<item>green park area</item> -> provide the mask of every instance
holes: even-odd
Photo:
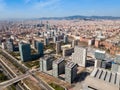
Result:
[[[56,90],[66,90],[64,88],[54,83],[51,83],[50,86]]]

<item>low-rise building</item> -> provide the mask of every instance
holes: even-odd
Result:
[[[95,53],[95,58],[99,60],[104,60],[105,58],[105,56],[106,52],[104,51],[96,50]]]
[[[120,74],[109,71],[108,70],[95,68],[91,74],[89,74],[91,75],[87,77],[83,85],[83,90],[119,90],[120,86]]]

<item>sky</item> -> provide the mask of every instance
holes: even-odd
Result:
[[[49,17],[59,17],[68,16],[77,15],[94,16],[92,15],[101,16],[120,16],[120,0],[0,0],[0,19],[7,18],[32,18]]]

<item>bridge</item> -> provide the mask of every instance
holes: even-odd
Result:
[[[1,83],[0,84],[0,90],[2,90],[7,87],[15,83],[19,82],[19,81],[24,79],[30,76],[30,74],[28,72],[27,74],[21,75],[9,80],[5,81]]]
[[[28,76],[32,76],[34,78],[39,82],[38,85],[39,86],[45,90],[54,90],[50,85],[43,80],[37,77],[36,76],[33,71],[30,71],[29,68],[28,68],[23,64],[21,63],[12,56],[7,52],[5,50],[1,49],[0,50],[2,51],[1,54],[3,57],[7,57],[8,58],[10,62],[14,63],[21,68],[22,68],[23,71],[24,69],[24,76],[22,72],[22,76],[21,73],[15,72],[14,72],[13,68],[9,67],[12,66],[6,63],[7,59],[6,62],[4,59],[0,58],[0,62],[4,68],[5,70],[6,72],[7,70],[7,74],[9,74],[12,79],[4,82],[2,83],[0,83],[0,90],[2,90],[6,87],[15,83],[19,82],[19,81],[24,79],[28,77]],[[23,88],[22,90],[24,90]],[[26,73],[28,74],[25,74]]]

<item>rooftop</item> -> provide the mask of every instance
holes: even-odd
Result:
[[[52,59],[54,57],[51,55],[46,55],[40,59],[45,60]]]
[[[120,74],[119,73],[115,73],[104,69],[101,69],[95,68],[91,74],[88,78],[86,78],[85,82],[87,85],[88,86],[95,88],[98,90],[118,90],[120,86]]]
[[[78,64],[76,64],[72,62],[68,62],[66,65],[66,67],[71,68],[72,68],[77,65]]]
[[[101,53],[105,54],[105,51],[97,50],[95,52]]]
[[[54,63],[58,64],[64,61],[64,59],[62,58],[58,59],[60,60],[55,60]]]

